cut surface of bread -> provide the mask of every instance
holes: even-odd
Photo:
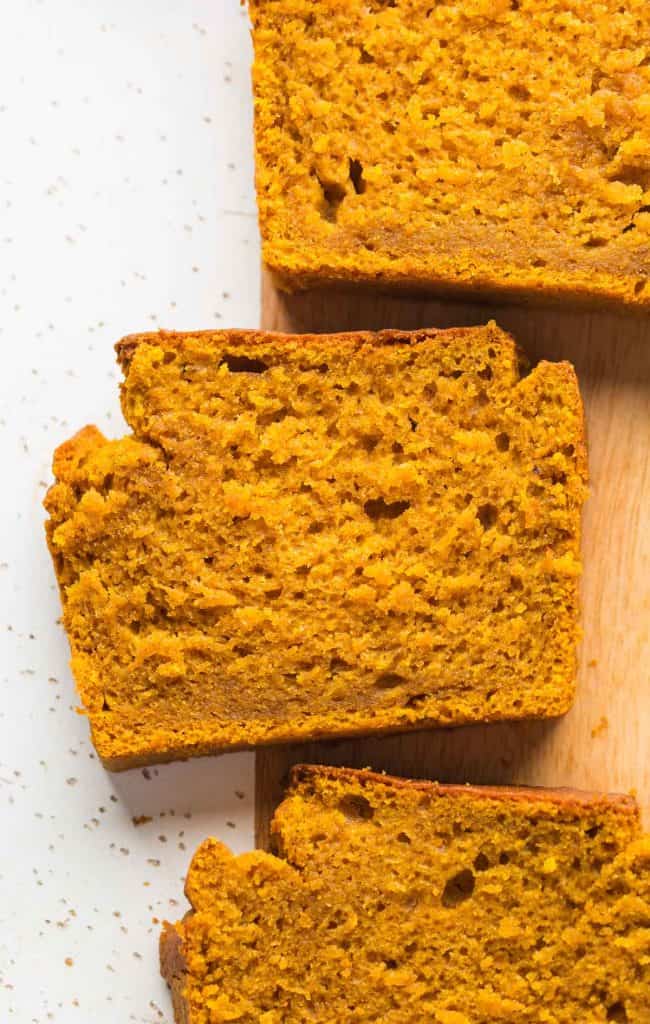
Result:
[[[293,770],[291,786],[271,825],[277,856],[259,851],[234,857],[220,841],[208,840],[196,851],[185,888],[193,909],[181,923],[166,925],[161,940],[161,968],[173,991],[178,1024],[254,1024],[314,1024],[430,1021],[439,1024],[594,1024],[607,1021],[650,1022],[650,837],[641,836],[636,805],[631,798],[546,790],[448,786],[395,779],[363,771],[301,766]]]
[[[572,366],[542,362],[523,378],[513,340],[493,325],[477,328],[288,337],[251,332],[143,335],[121,342],[122,404],[132,435],[113,441],[89,427],[57,450],[54,467],[57,482],[47,496],[49,542],[60,584],[74,672],[101,759],[112,768],[263,743],[488,720],[559,715],[571,705],[575,685],[580,524],[586,473],[582,405]]]
[[[250,0],[255,55],[254,76],[258,202],[265,260],[284,288],[297,289],[325,282],[389,284],[451,292],[461,290],[647,307],[650,302],[650,4],[645,0],[270,0]]]

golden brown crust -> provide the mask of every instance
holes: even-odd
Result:
[[[638,804],[633,796],[622,794],[606,794],[580,790],[568,787],[553,788],[517,786],[485,786],[440,783],[421,779],[415,780],[378,773],[368,769],[355,769],[325,765],[312,765],[302,764],[293,766],[290,772],[290,790],[319,776],[346,781],[356,781],[363,785],[382,785],[402,789],[413,789],[433,795],[472,796],[482,799],[516,802],[528,802],[542,800],[569,808],[573,807],[580,808],[586,805],[604,805],[617,808],[638,818],[639,814]]]
[[[289,294],[315,290],[379,292],[391,295],[425,299],[433,296],[438,299],[459,302],[496,302],[553,309],[566,308],[567,304],[574,310],[617,312],[633,316],[646,316],[650,302],[650,291],[646,290],[639,295],[635,295],[629,285],[623,284],[618,288],[589,285],[558,279],[553,286],[540,286],[538,282],[521,274],[521,282],[486,274],[464,282],[442,274],[417,277],[411,274],[379,275],[375,272],[358,272],[353,284],[350,277],[335,272],[327,266],[307,271],[298,275],[266,260],[265,265],[277,289]]]
[[[378,347],[399,344],[416,344],[422,341],[442,336],[451,340],[473,334],[482,335],[486,329],[499,341],[510,344],[522,362],[526,363],[526,356],[509,333],[498,326],[493,320],[486,325],[443,328],[424,328],[417,330],[384,329],[377,331],[366,330],[335,332],[322,334],[308,333],[297,335],[283,332],[248,329],[220,331],[216,330],[176,331],[161,329],[157,331],[128,335],[115,344],[118,362],[125,375],[139,346],[149,344],[182,342],[189,338],[206,338],[227,336],[229,346],[245,348],[254,343],[271,341],[291,343],[297,338],[306,345],[315,343],[324,348],[330,347],[335,348],[362,342]],[[561,365],[572,366],[568,363]]]
[[[175,927],[169,923],[165,923],[159,941],[160,972],[170,989],[176,1024],[191,1024],[190,1009],[189,1004],[185,996],[185,981],[187,970],[187,964],[184,956],[182,940]]]
[[[290,734],[258,740],[254,743],[246,743],[222,745],[212,744],[188,744],[170,745],[164,753],[145,753],[132,756],[107,756],[98,751],[102,764],[107,770],[118,773],[151,765],[183,761],[198,757],[207,757],[280,745],[290,742],[315,741],[324,742],[342,739],[353,739],[367,736],[369,732],[368,725],[339,724],[335,730],[314,729],[309,726],[298,732],[295,726]],[[421,730],[441,727],[455,729],[474,723],[476,719],[452,720],[441,723],[441,719],[421,717],[412,722],[380,727],[373,725],[371,734],[376,737],[399,735]],[[534,715],[525,711],[518,715],[513,712],[508,721],[542,721],[550,718],[550,713]],[[491,716],[486,714],[481,721],[485,724],[502,721],[501,717],[497,714]],[[558,716],[567,712],[574,702],[572,698],[557,712]]]

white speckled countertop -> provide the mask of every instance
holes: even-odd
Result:
[[[257,326],[259,319],[259,252],[254,205],[248,23],[236,0],[5,0],[0,15],[0,334],[3,371],[0,380],[0,444],[3,470],[0,527],[0,1021],[117,1024],[171,1021],[171,1008],[157,968],[158,920],[183,914],[182,880],[192,850],[206,834],[217,835],[238,851],[252,846],[253,763],[251,755],[233,755],[112,776],[104,772],[92,752],[85,719],[76,714],[67,643],[58,622],[59,604],[43,534],[41,501],[49,481],[52,449],[78,428],[92,421],[110,436],[122,433],[113,345],[124,333],[159,327]]]

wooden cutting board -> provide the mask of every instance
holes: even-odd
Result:
[[[282,295],[266,277],[263,284],[262,327],[268,329],[300,333],[359,329],[444,327],[485,323],[490,318],[512,333],[532,361],[568,359],[575,365],[586,406],[591,485],[584,518],[582,600],[584,637],[580,648],[578,697],[573,709],[563,719],[543,722],[509,723],[422,731],[394,736],[266,748],[256,754],[256,833],[259,846],[266,846],[270,818],[281,797],[289,766],[303,761],[373,768],[400,775],[456,782],[566,786],[605,791],[636,792],[648,828],[650,822],[650,317],[494,305],[462,304],[366,293],[314,292],[293,296]]]

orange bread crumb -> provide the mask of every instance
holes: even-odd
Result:
[[[644,0],[252,0],[258,199],[265,260],[283,286],[292,289],[325,282],[371,283],[573,299],[648,307],[650,294],[650,4]]]
[[[601,716],[596,726],[592,729],[591,734],[592,738],[596,738],[601,736],[608,730],[609,726],[609,722],[606,716]]]
[[[542,363],[522,379],[513,340],[491,324],[483,328],[313,336],[281,336],[250,332],[145,335],[128,339],[118,347],[125,376],[121,401],[133,435],[110,441],[90,427],[58,449],[54,469],[58,481],[47,496],[49,542],[59,578],[76,679],[101,758],[111,768],[263,743],[485,720],[559,715],[570,707],[575,685],[580,522],[586,474],[581,400],[571,365]]]
[[[641,837],[634,800],[561,791],[440,786],[317,766],[294,770],[291,789],[276,813],[271,833],[277,856],[258,851],[234,858],[217,840],[208,840],[196,851],[185,889],[194,910],[182,921],[166,927],[161,940],[161,967],[172,989],[178,1024],[292,1024],[341,1022],[399,1024],[429,1021],[441,1024],[593,1024],[608,1021],[648,1024],[650,1017],[650,837]]]

